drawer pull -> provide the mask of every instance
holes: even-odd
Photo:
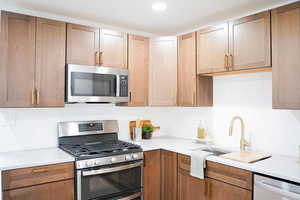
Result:
[[[32,173],[44,173],[50,171],[47,169],[34,169],[33,168]]]

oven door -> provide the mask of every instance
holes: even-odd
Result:
[[[67,102],[71,103],[84,102],[91,103],[106,102],[110,103],[121,102],[128,102],[128,97],[119,97],[120,89],[120,76],[125,76],[121,74],[129,74],[126,70],[121,69],[117,69],[106,67],[85,66],[75,65],[68,65],[68,69],[67,78],[68,82],[67,93]]]
[[[77,192],[78,200],[109,200],[141,200],[143,192],[143,164],[142,160],[137,162],[133,162],[106,166],[105,167],[97,168],[90,169],[78,170],[77,178],[78,190]]]

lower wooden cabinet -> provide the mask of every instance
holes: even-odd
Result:
[[[2,172],[3,190],[3,200],[74,200],[74,165],[73,161],[68,163],[56,164],[29,168],[17,169],[4,171]]]
[[[150,151],[144,152],[144,200],[160,200],[161,190],[161,150],[153,150],[155,151]]]
[[[177,153],[163,150],[162,149],[161,156],[161,200],[176,200],[177,198]]]
[[[74,180],[64,180],[66,181],[62,181],[45,184],[28,187],[5,191],[3,195],[4,196],[4,200],[73,200],[74,198]]]

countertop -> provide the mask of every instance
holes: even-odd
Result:
[[[253,163],[243,163],[230,160],[226,159],[216,156],[208,156],[207,160],[243,169],[257,173],[263,174],[287,180],[295,182],[300,184],[300,164],[298,158],[278,155],[273,154],[271,158],[260,161]],[[139,142],[133,142],[140,145],[144,151],[156,150],[157,149],[162,149],[190,156],[193,150],[198,149],[204,148],[206,144],[197,143],[192,139],[188,139],[172,137],[163,137],[159,138],[154,138],[150,140],[143,140]]]

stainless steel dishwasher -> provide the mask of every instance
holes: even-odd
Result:
[[[254,200],[300,200],[300,184],[293,183],[286,181],[281,180],[279,179],[271,178],[264,176],[254,174]]]

